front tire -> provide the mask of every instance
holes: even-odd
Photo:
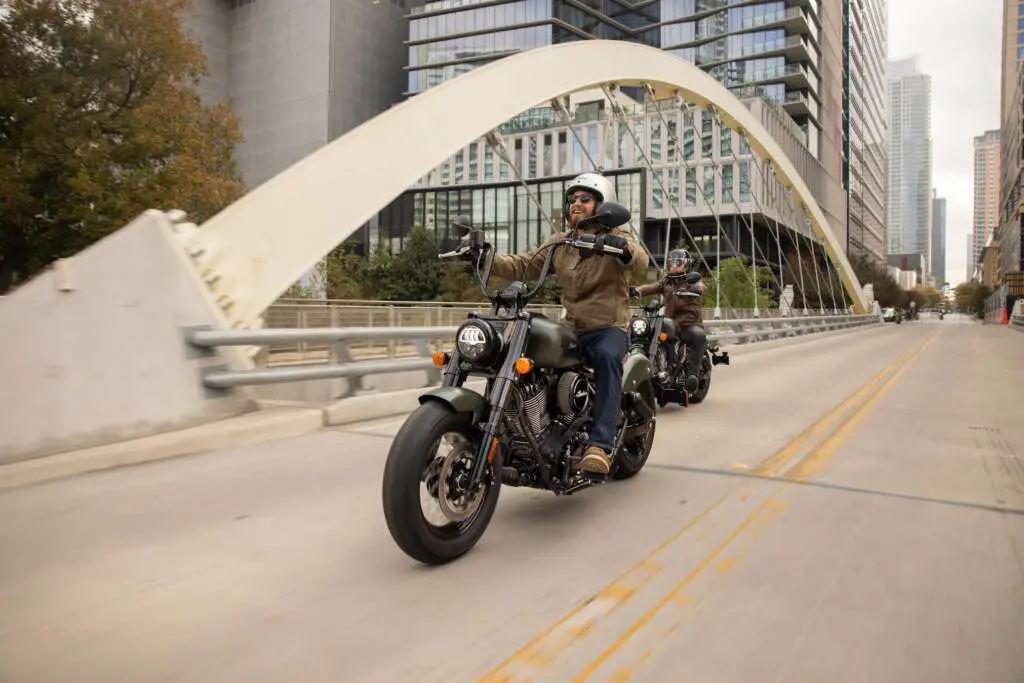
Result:
[[[455,522],[443,509],[455,510],[457,504],[450,500],[444,490],[453,488],[453,478],[460,474],[465,475],[467,465],[477,453],[482,434],[474,427],[468,414],[455,412],[450,406],[436,402],[427,402],[408,418],[396,436],[389,451],[383,477],[382,496],[384,513],[389,532],[398,546],[413,559],[428,565],[440,565],[459,558],[473,548],[488,526],[496,508],[501,486],[500,477],[492,476],[489,484],[486,476],[476,497],[479,503],[468,503],[462,511],[467,517]],[[433,524],[424,517],[421,501],[425,497],[440,505],[440,525]],[[436,455],[442,439],[447,434],[456,448],[438,468]],[[442,483],[441,474],[447,475]]]
[[[624,439],[616,456],[610,476],[614,480],[625,480],[631,478],[640,472],[646,464],[653,446],[653,442],[656,428],[657,414],[651,417],[646,434]],[[645,401],[653,410],[655,405],[654,389],[652,384],[649,380],[637,389]]]

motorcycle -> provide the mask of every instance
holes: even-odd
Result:
[[[629,479],[642,470],[650,454],[657,421],[651,363],[643,353],[628,353],[623,361],[622,398],[612,452],[612,466],[608,477],[582,473],[576,468],[587,447],[596,386],[592,370],[584,364],[575,334],[566,326],[525,308],[547,280],[556,250],[565,245],[616,255],[622,250],[571,237],[555,240],[548,249],[537,283],[531,288],[519,280],[497,291],[487,288],[493,265],[493,249],[462,216],[451,225],[458,232],[465,232],[456,249],[440,255],[441,259],[468,255],[474,259],[474,275],[492,306],[490,314],[471,312],[457,329],[453,350],[434,353],[434,364],[443,368],[442,384],[419,396],[420,407],[407,418],[391,445],[384,471],[382,490],[385,519],[392,538],[407,555],[430,566],[449,562],[468,552],[481,538],[492,518],[502,486],[529,487],[567,496],[604,481]],[[607,201],[590,220],[613,228],[630,219],[627,208]],[[421,498],[437,504],[441,511],[435,523],[422,511]],[[485,379],[483,394],[465,386],[471,376]]]
[[[645,354],[652,362],[655,392],[659,409],[672,401],[682,406],[700,403],[705,399],[710,388],[712,368],[717,364],[730,364],[728,352],[721,352],[718,344],[710,339],[697,372],[698,385],[694,391],[688,392],[685,387],[685,378],[682,372],[685,362],[692,350],[690,346],[681,342],[675,322],[664,315],[664,302],[658,297],[643,304],[641,314],[632,316],[630,323],[630,349]],[[669,366],[667,349],[669,345],[675,345],[677,362],[673,367]],[[684,276],[685,284],[695,284],[702,277],[696,272]]]

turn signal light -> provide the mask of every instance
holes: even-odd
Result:
[[[659,340],[662,341],[666,341],[668,337],[667,338],[667,333],[663,332],[659,334]]]
[[[531,359],[524,357],[520,357],[515,362],[515,369],[518,374],[523,375],[527,374],[533,367],[533,362]]]
[[[449,359],[449,353],[439,351],[432,354],[432,362],[434,366],[439,367],[444,367],[448,363]]]

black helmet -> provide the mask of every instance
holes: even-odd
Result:
[[[668,277],[681,277],[686,274],[690,267],[692,260],[688,250],[679,248],[671,250],[668,254],[666,260],[666,273]],[[672,272],[672,268],[677,266],[682,266],[682,271]]]

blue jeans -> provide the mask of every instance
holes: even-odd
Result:
[[[628,336],[623,330],[611,327],[577,333],[583,359],[592,369],[595,377],[595,403],[592,410],[593,424],[589,440],[590,445],[601,447],[607,452],[611,452],[621,400],[621,390],[623,370],[623,359],[628,347]]]

